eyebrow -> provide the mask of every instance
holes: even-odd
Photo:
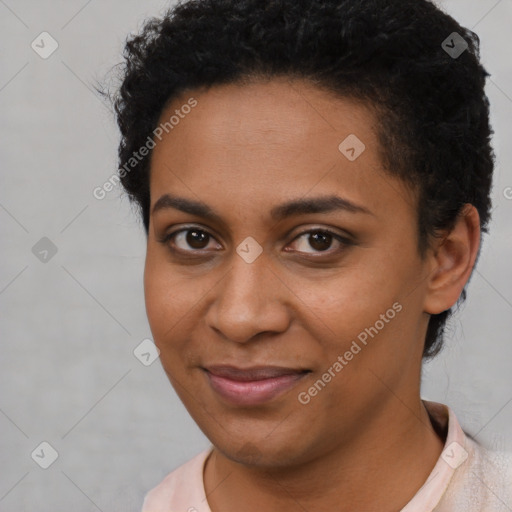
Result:
[[[330,195],[311,198],[303,198],[292,200],[272,208],[270,212],[271,218],[276,221],[280,221],[291,216],[320,213],[326,213],[341,210],[351,213],[362,213],[370,215],[375,215],[370,210],[363,206],[335,195]],[[155,203],[152,210],[153,215],[159,211],[172,208],[189,214],[201,217],[222,223],[223,221],[222,217],[206,204],[202,202],[168,194],[164,194]]]

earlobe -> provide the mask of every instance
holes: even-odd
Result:
[[[433,268],[429,277],[424,306],[424,312],[431,314],[438,314],[451,308],[457,301],[470,277],[477,258],[480,242],[480,218],[477,210],[472,204],[466,204],[462,209],[456,220],[454,227],[435,243],[430,256]]]

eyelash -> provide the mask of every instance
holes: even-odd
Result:
[[[317,233],[330,235],[331,236],[340,243],[341,247],[338,249],[333,251],[329,249],[325,251],[317,251],[313,253],[306,253],[299,251],[289,251],[307,255],[306,257],[318,258],[313,254],[326,255],[332,256],[335,253],[339,253],[349,246],[354,245],[353,241],[327,228],[316,228],[314,229],[306,230],[296,235],[292,241],[293,242],[305,235]],[[169,243],[174,237],[181,233],[194,230],[208,235],[209,237],[214,238],[207,230],[194,226],[189,226],[164,235],[164,236],[157,240],[167,246],[172,253],[184,255],[189,255],[195,253],[201,253],[205,249],[196,249],[186,250],[173,247]]]

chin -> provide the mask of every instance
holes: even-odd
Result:
[[[235,442],[232,438],[221,443],[214,443],[214,445],[220,453],[229,459],[245,466],[252,466],[256,468],[272,470],[273,469],[289,467],[300,462],[299,460],[300,456],[297,452],[297,445],[289,440],[288,441],[282,440],[281,445],[277,439],[271,444],[268,439],[242,439]]]

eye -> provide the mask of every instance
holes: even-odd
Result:
[[[338,245],[338,251],[351,244],[351,241],[347,238],[337,233],[324,229],[314,229],[302,233],[296,237],[293,241],[298,247],[297,251],[300,252],[312,254],[317,254],[323,252],[337,252],[336,249],[333,251],[329,251],[334,242]],[[306,249],[313,247],[314,251],[310,252]]]
[[[193,252],[203,250],[207,250],[210,242],[214,239],[212,235],[206,231],[195,227],[189,227],[165,235],[160,241],[161,243],[170,245],[172,250],[176,250],[178,252]],[[218,243],[217,248],[221,247]]]
[[[176,253],[191,254],[198,252],[223,249],[221,245],[217,243],[212,243],[216,240],[208,231],[194,226],[189,226],[164,235],[158,242],[168,246],[171,251]],[[288,247],[297,246],[290,251],[308,254],[335,253],[343,250],[343,248],[353,244],[350,239],[339,234],[324,228],[322,229],[319,228],[306,231],[297,236]],[[329,250],[334,243],[338,247],[333,250]],[[308,249],[314,249],[310,252]]]

